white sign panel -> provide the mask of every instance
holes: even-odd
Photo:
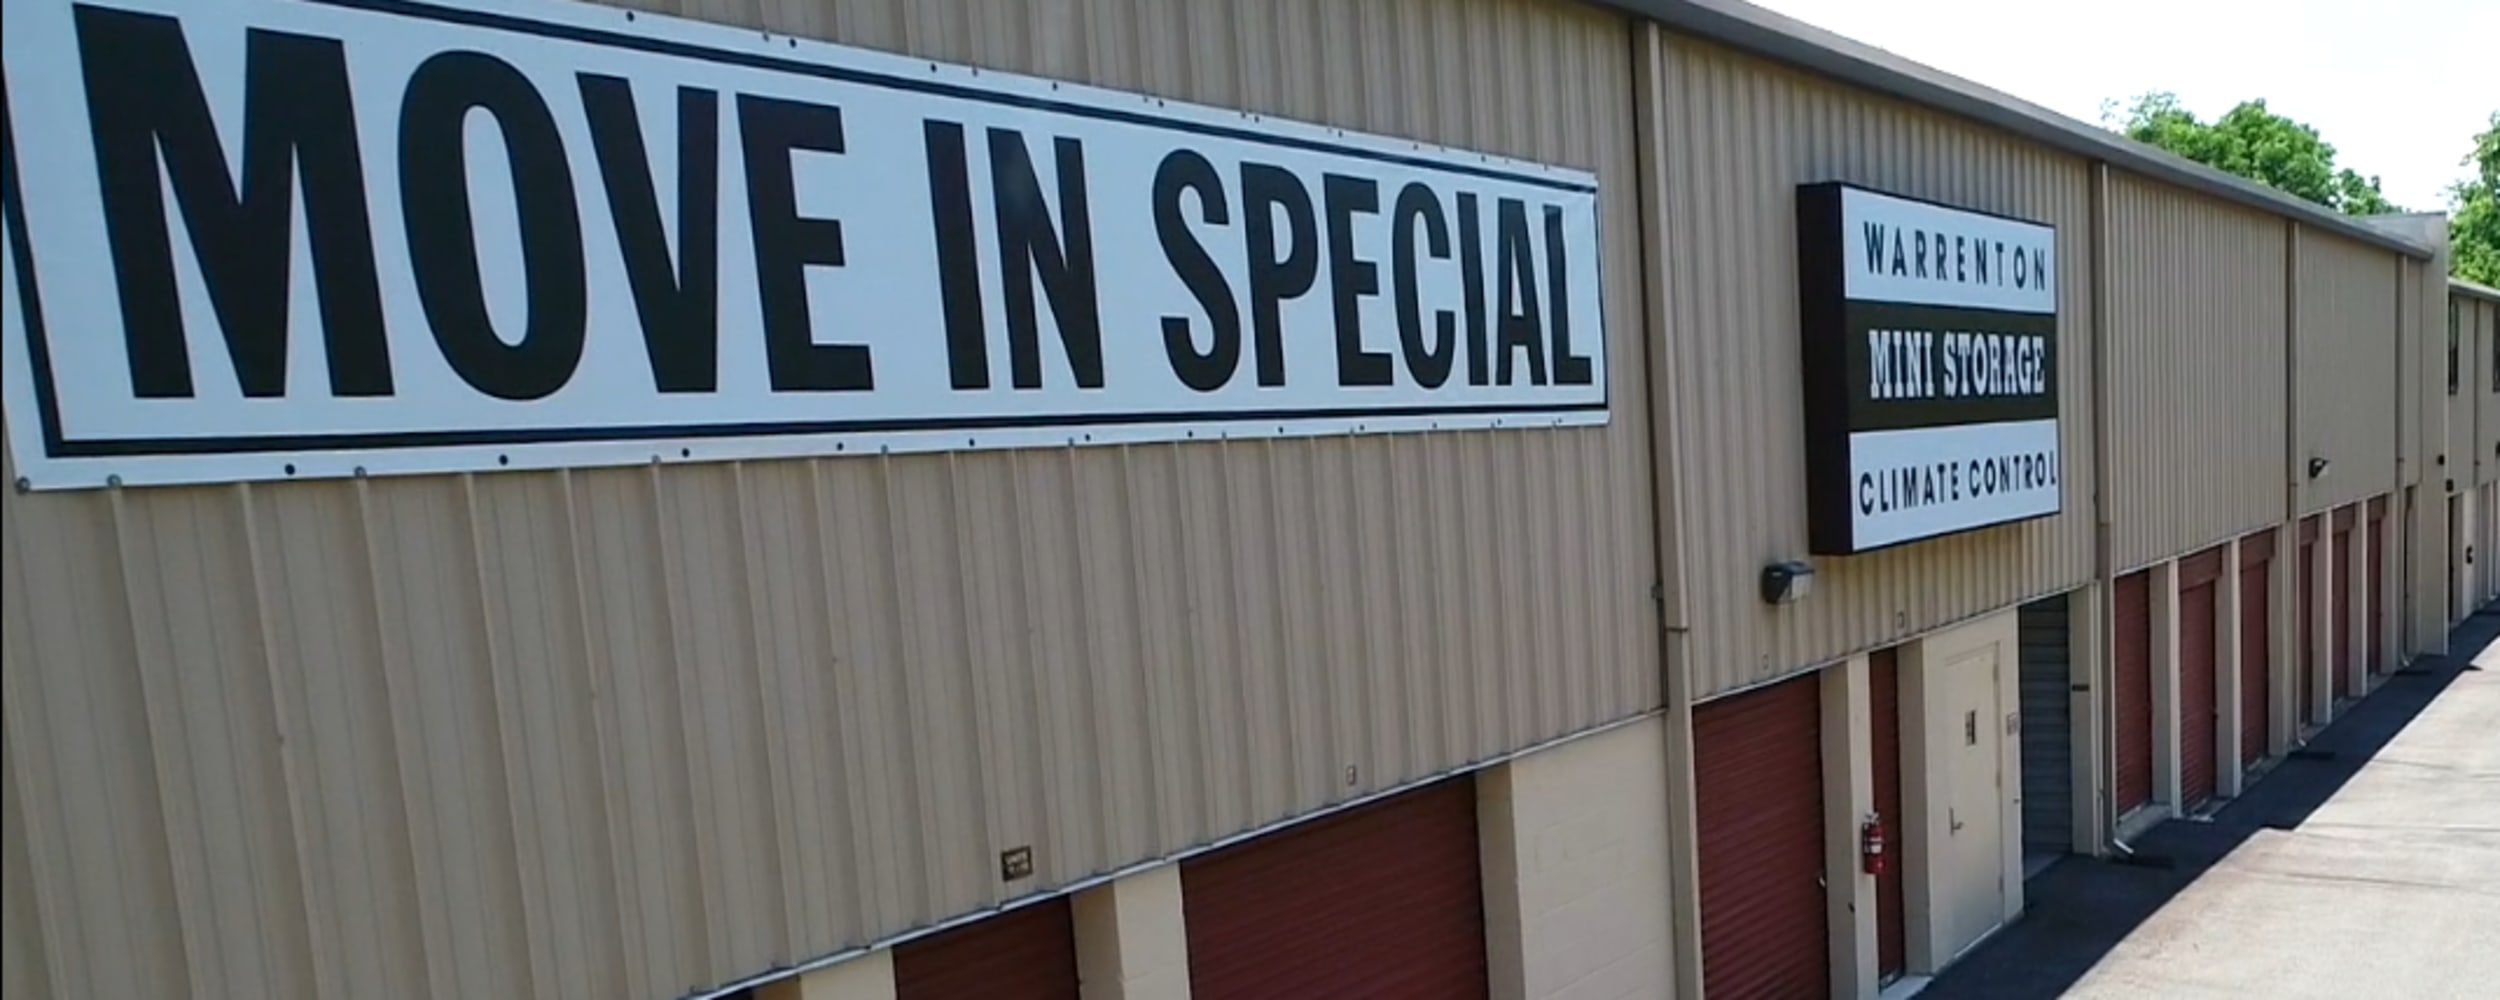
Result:
[[[1851,187],[1841,187],[1844,239],[1849,242],[1844,259],[1847,298],[1856,300],[2055,315],[2057,307],[2054,277],[2055,233],[2052,228],[2018,220],[1971,212]]]
[[[1862,550],[1964,530],[1972,524],[1999,524],[2058,512],[2058,421],[2049,419],[1853,433],[1848,444],[1856,494],[1851,498],[1854,536]]]
[[[1603,424],[1609,411],[1593,175],[1155,99],[567,2],[430,5],[392,0],[11,0],[6,9],[6,406],[16,472],[36,488],[575,465],[1469,427]]]
[[[1819,554],[1847,554],[2056,513],[2062,509],[2062,457],[2058,423],[2056,233],[2052,227],[1826,183],[1799,189],[1799,236],[1812,550]]]

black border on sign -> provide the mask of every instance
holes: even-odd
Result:
[[[2048,512],[2015,516],[1864,547],[1855,538],[1851,499],[1849,401],[1846,333],[1847,298],[1844,266],[1843,191],[1851,190],[1959,213],[1993,218],[2045,230],[2054,248],[2059,233],[2054,225],[2000,213],[1959,206],[1842,181],[1825,181],[1798,185],[1796,192],[1800,367],[1805,436],[1809,555],[1841,556],[1871,553],[1929,540],[2055,516],[2064,512],[2064,491],[2069,470],[2063,445],[2062,358],[2052,361],[2060,412],[2052,418],[2059,426],[2057,505]],[[2051,318],[2062,324],[2065,287],[2061,274],[2053,288]],[[2064,337],[2052,337],[2058,351],[2064,351]]]
[[[1801,185],[1796,191],[1798,276],[1800,295],[1801,388],[1803,392],[1809,551],[1816,556],[1858,552],[1847,497],[1850,466],[1846,345],[1836,342],[1845,324],[1845,282],[1842,241],[1837,237],[1842,220],[1844,184]]]
[[[5,76],[0,74],[0,216],[20,295],[39,429],[46,456],[54,459],[270,453],[286,451],[359,451],[413,448],[781,437],[972,430],[1014,430],[1194,423],[1241,424],[1369,418],[1461,417],[1606,412],[1611,408],[1611,365],[1597,401],[1541,404],[1473,404],[1295,409],[1129,412],[1101,414],[1007,414],[973,417],[903,418],[319,434],[69,439],[63,431],[27,220],[24,215],[14,131]],[[412,0],[296,0],[305,4],[431,21],[700,61],[1322,153],[1595,196],[1597,185],[1489,166],[1478,166],[1318,140],[990,90],[853,68],[488,12],[448,8]],[[1603,310],[1603,230],[1595,230],[1599,297],[1598,336],[1609,337]]]

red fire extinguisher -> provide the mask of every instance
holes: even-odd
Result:
[[[1870,815],[1861,825],[1861,853],[1862,869],[1866,874],[1879,875],[1884,874],[1888,862],[1886,852],[1886,831],[1881,814]]]

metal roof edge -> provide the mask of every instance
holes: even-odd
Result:
[[[2470,297],[2477,298],[2500,304],[2500,289],[2484,285],[2462,278],[2452,276],[2447,279],[2450,290]]]
[[[1923,104],[2074,154],[2080,155],[2422,260],[2433,259],[2434,250],[2328,208],[2107,131],[2040,106],[1870,45],[1739,0],[1596,0],[1602,4],[1658,22],[1670,29],[1727,45],[1847,83]]]

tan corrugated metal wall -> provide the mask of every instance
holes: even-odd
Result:
[[[1660,702],[1639,268],[1607,267],[1613,422],[1599,429],[1148,446],[9,497],[5,516],[10,997],[667,997],[851,946],[1658,706]],[[1525,0],[931,3],[795,1],[688,5],[716,20],[1275,113],[1596,170],[1609,263],[1639,259],[1627,22],[1593,7]],[[999,851],[1031,844],[1038,877],[1002,884]]]
[[[2082,583],[2092,572],[2090,452],[2090,180],[2087,164],[1937,113],[1848,89],[1703,42],[1677,38],[1669,45],[1662,158],[1666,173],[1667,369],[1674,381],[1658,390],[1681,465],[1670,472],[1681,497],[1695,697],[1736,689],[1985,611]],[[1835,178],[2059,226],[2064,514],[1856,557],[1819,559],[1814,596],[1794,605],[1766,607],[1755,594],[1755,573],[1767,562],[1806,554],[1794,217],[1794,186]]]
[[[2461,443],[2472,450],[2477,483],[2500,482],[2500,303],[2468,298],[2466,302],[2467,312],[2474,319],[2472,349],[2463,363],[2461,375],[2474,400],[2474,420],[2461,426],[2459,437],[2468,439]],[[2463,432],[2466,427],[2473,428],[2470,435]]]
[[[2396,305],[2398,346],[2395,361],[2397,387],[2395,460],[2397,465],[2395,488],[2413,487],[2428,477],[2435,485],[2445,472],[2434,462],[2444,436],[2427,428],[2426,418],[2435,412],[2445,385],[2428,382],[2426,374],[2438,371],[2427,362],[2443,362],[2444,313],[2434,289],[2445,283],[2440,264],[2399,256]]]
[[[2454,393],[2448,393],[2444,360],[2439,390],[2445,394],[2445,423],[2440,444],[2448,464],[2434,467],[2444,488],[2449,483],[2462,490],[2475,481],[2483,462],[2476,447],[2479,405],[2487,387],[2476,378],[2482,360],[2475,302],[2453,295],[2441,319],[2439,350],[2445,353],[2449,337],[2453,337],[2457,370]]]
[[[2314,456],[2331,462],[2326,476],[2303,480],[2300,513],[2304,514],[2387,492],[2395,482],[2397,310],[2398,257],[2392,253],[2303,226],[2299,234],[2296,336],[2300,448],[2295,459],[2304,464]],[[2470,366],[2460,376],[2471,377]]]
[[[2121,572],[2284,520],[2287,325],[2285,227],[2282,220],[2113,170],[2109,288],[2110,472],[2114,569]]]

